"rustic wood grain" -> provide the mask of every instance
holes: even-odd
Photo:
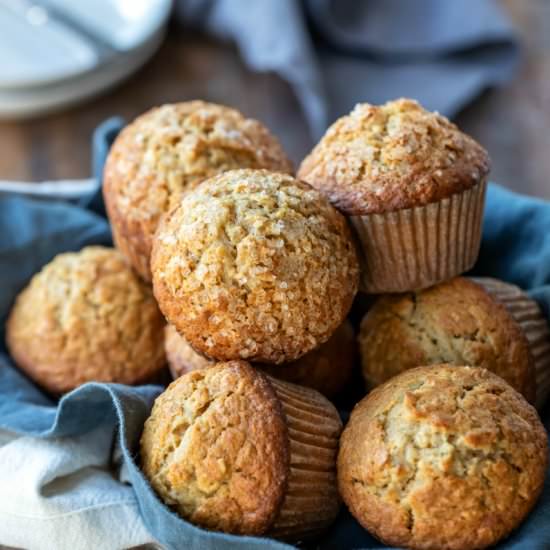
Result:
[[[165,102],[199,98],[233,105],[248,115],[261,119],[278,135],[290,156],[298,163],[312,145],[302,113],[289,86],[274,74],[256,74],[246,69],[233,46],[216,42],[173,26],[165,43],[151,61],[131,79],[99,98],[65,112],[30,121],[0,123],[0,141],[2,148],[0,159],[0,179],[38,180],[88,177],[90,168],[90,137],[95,126],[106,118],[117,114],[130,119],[152,106]],[[521,192],[550,198],[550,3],[546,0],[500,0],[516,24],[524,46],[522,62],[515,79],[509,85],[486,93],[457,118],[458,123],[487,147],[493,159],[493,179]]]

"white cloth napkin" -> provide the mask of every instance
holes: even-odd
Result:
[[[0,430],[0,485],[2,492],[0,503],[0,545],[33,550],[119,550],[148,544],[155,545],[155,541],[144,526],[132,488],[124,482],[124,473],[112,462],[118,453],[112,449],[113,434],[103,427],[79,437],[51,439],[47,440],[20,436]]]

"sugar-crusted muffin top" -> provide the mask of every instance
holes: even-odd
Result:
[[[328,129],[325,135],[300,166],[298,176],[326,194],[334,205],[348,215],[361,215],[391,211],[432,203],[469,188],[486,178],[490,165],[488,154],[477,142],[463,133],[445,117],[425,110],[416,101],[399,99],[377,106],[366,103],[358,104],[350,114],[339,119]]]
[[[400,374],[373,391],[355,407],[341,440],[339,459],[339,486],[344,499],[358,520],[379,538],[391,545],[419,548],[443,548],[456,549],[489,547],[514,529],[530,510],[542,490],[547,462],[547,434],[535,411],[522,396],[500,378],[483,368],[437,366],[415,368]]]
[[[175,207],[181,199],[182,194],[209,177],[230,169],[241,168],[263,168],[285,172],[292,172],[292,166],[278,141],[263,124],[256,120],[247,118],[235,109],[202,101],[190,101],[157,107],[140,116],[123,130],[114,143],[106,163],[104,179],[104,192],[107,208],[115,230],[115,237],[128,239],[132,242],[131,247],[148,257],[151,247],[151,240],[161,215]]]
[[[458,277],[425,290],[399,295],[387,295],[379,298],[363,320],[359,337],[363,374],[370,385],[375,386],[402,371],[416,366],[443,363],[484,367],[502,377],[533,403],[535,396],[534,366],[527,339],[519,326],[505,308],[480,285],[466,278]]]
[[[163,334],[164,321],[150,289],[129,269],[118,250],[92,245],[78,252],[63,253],[57,256],[36,275],[18,297],[10,315],[7,325],[7,341],[11,354],[19,365],[42,386],[55,393],[63,393],[87,381],[115,382],[132,384],[145,381],[164,365]]]
[[[235,170],[216,176],[185,196],[180,205],[163,219],[155,238],[152,260],[154,291],[161,309],[169,320],[196,350],[219,360],[241,358],[259,362],[281,362],[294,360],[328,339],[345,318],[357,289],[359,269],[355,250],[346,221],[319,192],[287,175],[263,170]]]
[[[289,470],[289,445],[283,411],[274,391],[265,377],[244,362],[232,361],[189,373],[173,382],[156,400],[150,417],[146,422],[141,442],[142,467],[155,491],[183,517],[198,525],[211,529],[240,534],[260,534],[273,524],[283,502]]]

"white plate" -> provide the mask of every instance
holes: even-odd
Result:
[[[120,55],[97,67],[73,78],[60,81],[37,87],[0,89],[0,117],[4,119],[22,119],[44,114],[59,110],[99,94],[108,89],[134,72],[150,58],[160,44],[164,35],[162,28],[148,43],[135,50],[132,54]]]
[[[172,0],[0,0],[0,89],[17,89],[41,86],[80,76],[97,68],[114,58],[130,53],[153,40],[164,26],[170,14]]]

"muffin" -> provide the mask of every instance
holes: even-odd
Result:
[[[337,120],[300,166],[298,176],[325,194],[335,206],[348,216],[355,229],[362,252],[361,289],[368,293],[402,292],[424,288],[453,277],[471,268],[477,259],[479,250],[486,181],[489,170],[488,152],[441,115],[426,111],[415,101],[401,99],[378,106],[360,104],[348,115]]]
[[[534,404],[536,394],[534,363],[528,340],[521,327],[503,305],[499,302],[480,285],[468,279],[459,277],[425,290],[398,295],[388,295],[380,297],[362,321],[359,338],[363,377],[371,388],[404,371],[415,366],[445,363],[483,367],[499,375]]]
[[[174,380],[191,371],[204,369],[215,364],[216,361],[208,358],[195,351],[185,339],[177,331],[173,325],[167,324],[165,328],[164,341],[165,351],[169,369]]]
[[[114,143],[107,160],[104,175],[104,197],[116,245],[134,268],[146,281],[152,280],[149,265],[153,236],[161,216],[179,203],[184,193],[213,175],[235,168],[262,168],[291,173],[292,166],[275,137],[258,121],[246,118],[235,109],[201,101],[191,101],[161,106],[151,110],[139,117],[122,131]]]
[[[375,536],[388,545],[414,549],[463,550],[492,546],[518,526],[532,508],[542,490],[547,466],[547,434],[535,410],[522,396],[496,375],[482,368],[438,366],[414,368],[393,378],[373,391],[355,407],[341,438],[338,460],[338,485],[343,499],[356,519]]]
[[[334,520],[339,509],[335,467],[338,439],[342,426],[337,412],[329,401],[313,390],[293,385],[267,376],[243,361],[231,361],[188,373],[178,379],[156,400],[150,417],[146,422],[141,441],[142,469],[159,497],[183,518],[204,528],[242,535],[265,535],[288,539],[303,539],[317,534]]]
[[[222,360],[245,359],[256,362],[277,363],[293,361],[325,342],[345,319],[358,286],[359,267],[355,249],[346,221],[318,191],[288,175],[261,170],[235,170],[213,177],[185,196],[178,207],[164,217],[155,236],[152,258],[153,286],[155,295],[163,313],[195,350],[211,358]]]
[[[504,305],[509,313],[521,328],[528,341],[530,350],[534,363],[536,386],[536,395],[535,406],[540,410],[545,405],[550,394],[550,328],[537,302],[515,285],[492,278],[473,278],[472,280],[479,284],[495,299]]]
[[[18,296],[8,319],[6,329],[6,342],[11,355],[20,368],[39,385],[54,394],[61,394],[89,381],[135,384],[147,382],[156,376],[165,365],[163,342],[164,321],[149,287],[144,284],[127,265],[119,252],[113,249],[92,245],[80,251],[60,254],[34,276],[29,284]]]
[[[275,366],[258,363],[254,366],[275,377],[293,383],[310,387],[329,397],[336,395],[344,388],[351,376],[356,355],[355,338],[353,329],[350,322],[346,320],[334,333],[326,343],[293,362]],[[170,370],[174,379],[192,370],[203,369],[216,362],[196,352],[176,330],[172,325],[167,325],[165,331],[165,349]]]

